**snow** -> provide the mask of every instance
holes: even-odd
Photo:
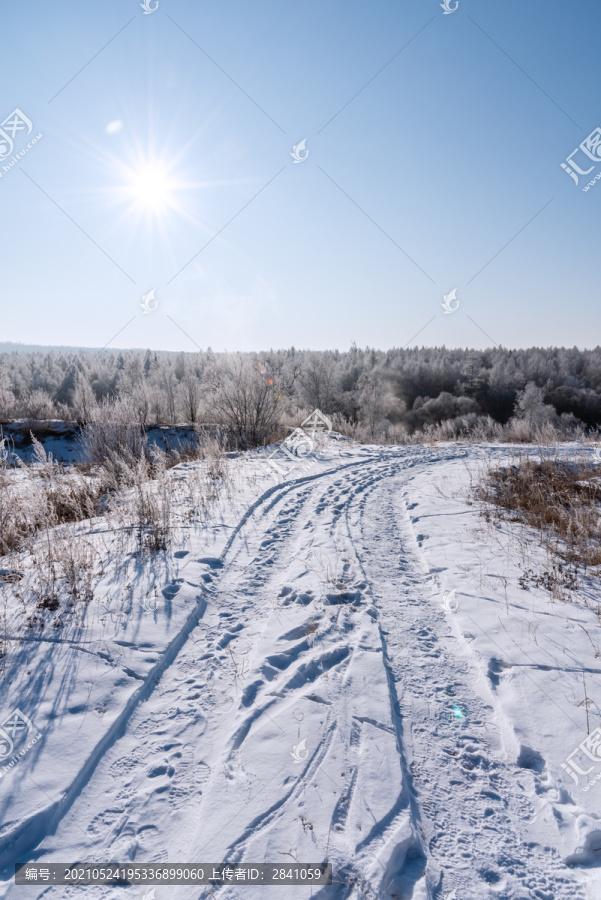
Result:
[[[279,483],[260,452],[230,460],[234,493],[215,500],[209,520],[182,528],[171,551],[121,562],[109,552],[84,617],[58,630],[27,628],[10,582],[0,583],[0,615],[6,612],[11,642],[1,691],[0,722],[18,709],[33,727],[28,734],[15,737],[15,752],[42,735],[0,778],[0,888],[5,897],[72,896],[74,887],[14,886],[14,862],[332,862],[334,885],[274,887],[277,898],[354,898],[595,900],[601,896],[600,754],[593,749],[601,704],[598,585],[591,580],[569,600],[551,600],[547,591],[519,586],[524,565],[538,571],[545,561],[537,535],[512,523],[486,524],[469,485],[487,464],[510,461],[514,448],[502,445],[368,446],[323,437],[318,455],[301,471],[285,458],[276,460],[289,474]],[[156,886],[156,898],[260,898],[265,888]],[[590,757],[579,750],[573,761],[591,774],[574,778],[562,765],[588,738]],[[107,547],[100,518],[90,529],[90,540]],[[86,897],[116,896],[116,888],[89,886]],[[171,471],[186,480],[201,463],[185,463]]]

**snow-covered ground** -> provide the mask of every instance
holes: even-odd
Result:
[[[217,499],[203,524],[182,525],[170,552],[113,560],[101,518],[90,529],[88,538],[106,553],[86,615],[59,628],[29,629],[9,583],[0,587],[0,608],[10,639],[0,697],[0,722],[10,720],[15,746],[0,764],[0,890],[10,899],[75,895],[76,887],[14,886],[14,862],[331,862],[334,884],[322,887],[155,887],[156,900],[199,898],[376,898],[479,900],[594,900],[601,897],[601,733],[600,599],[596,583],[586,584],[568,600],[551,600],[547,591],[519,587],[524,567],[535,570],[544,563],[539,537],[513,525],[486,524],[469,486],[486,464],[510,459],[514,447],[452,444],[427,447],[365,447],[331,436],[306,472],[279,458],[289,477],[277,485],[262,455],[253,452],[230,462],[233,490]],[[85,897],[143,896],[149,889],[88,886]],[[187,463],[171,471],[185,482],[202,463]]]

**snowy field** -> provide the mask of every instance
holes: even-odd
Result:
[[[7,899],[142,897],[150,888],[14,886],[14,862],[207,862],[332,863],[332,886],[156,886],[155,900],[205,898],[400,898],[404,900],[599,900],[601,893],[601,673],[599,585],[591,581],[564,600],[518,583],[525,570],[544,566],[540,537],[514,524],[487,524],[470,488],[487,464],[510,461],[515,447],[453,444],[404,447],[366,447],[331,435],[304,471],[278,459],[286,474],[277,484],[263,455],[251,452],[229,462],[229,491],[221,491],[201,523],[182,515],[168,552],[124,555],[101,517],[87,525],[87,541],[103,561],[95,573],[94,600],[60,626],[29,627],[14,582],[0,584],[0,614],[8,635],[0,690],[4,743],[0,743],[0,890]],[[204,463],[183,463],[170,473],[184,485]]]

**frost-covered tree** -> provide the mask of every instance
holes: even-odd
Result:
[[[535,425],[539,425],[556,422],[558,418],[555,409],[551,405],[544,403],[544,392],[533,382],[529,382],[524,389],[518,393],[515,406],[515,412],[516,418],[525,420],[529,423]]]
[[[241,427],[255,429],[252,415],[241,408],[255,409],[254,419],[289,423],[317,407],[351,429],[359,428],[366,436],[384,435],[394,428],[401,433],[437,427],[443,422],[458,423],[450,432],[475,420],[507,424],[512,417],[528,427],[548,423],[596,428],[601,427],[601,349],[551,348],[465,350],[440,347],[378,350],[353,346],[347,351],[308,351],[295,348],[234,356],[211,351],[194,353],[146,351],[20,351],[0,346],[0,420],[34,417],[56,417],[86,421],[126,400],[131,420],[143,426],[181,422],[196,423],[223,417],[223,423],[242,422]],[[238,413],[226,403],[237,397]],[[215,379],[220,371],[222,380],[219,392]],[[278,403],[267,415],[272,400]]]

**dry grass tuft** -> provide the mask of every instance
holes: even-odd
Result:
[[[0,613],[0,666],[5,658],[8,638],[7,609],[9,595],[15,599],[29,628],[62,627],[69,620],[84,621],[85,611],[104,572],[104,561],[110,558],[115,565],[134,554],[154,554],[168,549],[176,537],[183,540],[191,524],[203,521],[213,501],[231,490],[229,465],[217,442],[205,441],[194,456],[198,463],[182,462],[144,441],[137,443],[137,435],[122,429],[93,430],[90,455],[87,465],[63,467],[55,462],[32,434],[34,458],[31,464],[19,461],[16,468],[0,467],[0,571],[0,599],[4,604],[4,623]],[[104,457],[101,452],[103,436],[107,438]],[[104,521],[99,531],[99,517]]]
[[[513,513],[514,519],[544,531],[550,531],[566,545],[566,558],[587,565],[601,565],[601,533],[599,527],[601,496],[601,474],[598,466],[590,462],[567,460],[558,456],[536,460],[521,455],[515,465],[490,471],[488,482],[482,490],[482,499]]]
[[[536,460],[525,454],[518,454],[514,464],[489,470],[476,488],[476,498],[487,503],[484,514],[487,519],[503,519],[529,526],[539,531],[552,562],[543,573],[526,568],[519,581],[524,589],[530,584],[554,592],[558,585],[567,590],[575,590],[578,586],[578,576],[584,569],[598,570],[601,565],[601,469],[591,460],[568,459],[556,451],[539,450]]]

